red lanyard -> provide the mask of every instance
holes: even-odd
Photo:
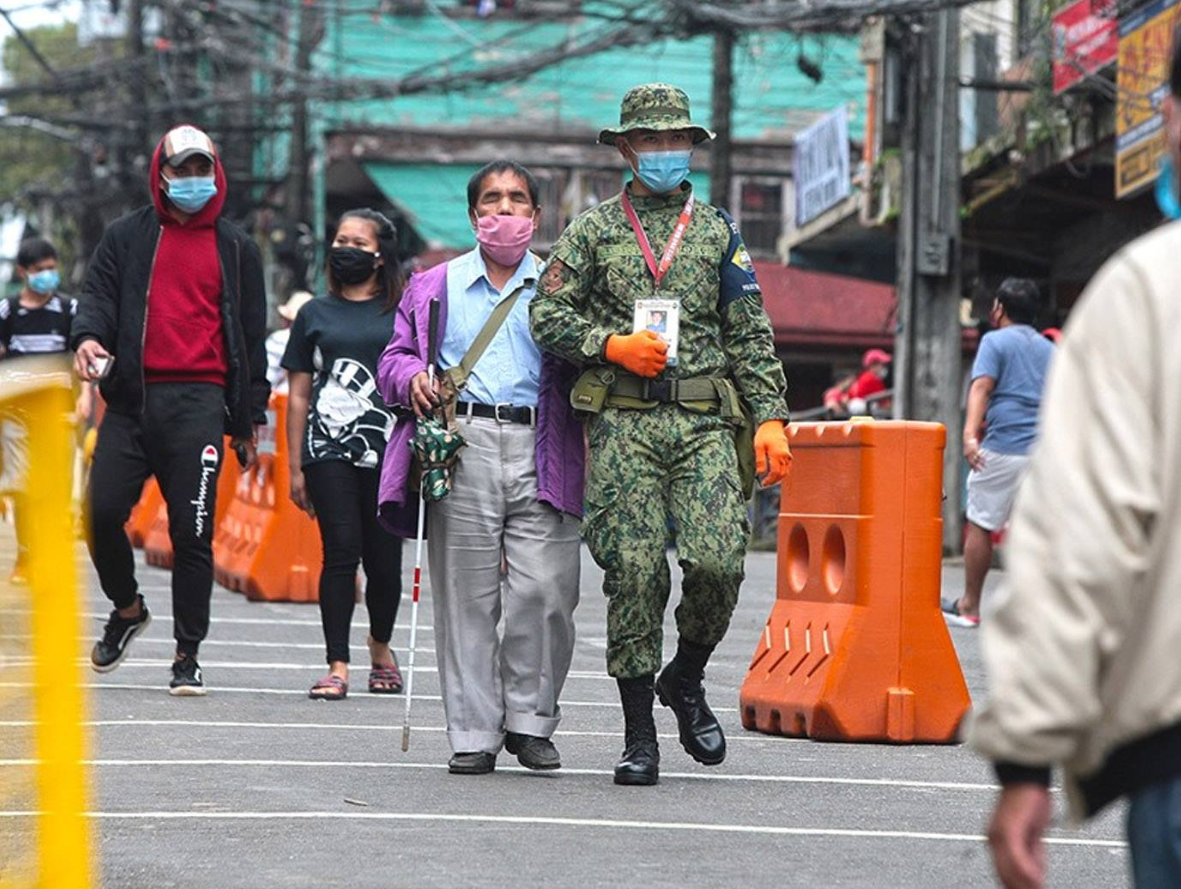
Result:
[[[675,257],[681,246],[694,209],[695,197],[692,193],[688,196],[676,225],[666,245],[658,266],[649,240],[637,215],[625,189],[622,194],[622,204],[635,234],[647,265],[654,278],[657,290],[663,278],[671,266]]]

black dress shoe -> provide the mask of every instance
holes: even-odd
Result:
[[[520,764],[529,769],[538,771],[555,770],[561,767],[560,757],[553,743],[547,738],[509,732],[505,739],[505,748],[509,754],[516,755]]]
[[[677,654],[661,673],[656,682],[656,693],[662,705],[672,709],[677,718],[680,740],[685,751],[696,761],[705,765],[716,765],[725,761],[726,745],[722,728],[706,702],[702,682],[705,663],[712,649],[686,643],[683,639],[679,645]]]
[[[653,715],[653,676],[617,680],[625,717],[625,751],[614,771],[614,783],[618,785],[639,786],[649,786],[657,784],[659,779],[659,749]]]
[[[496,754],[484,752],[464,752],[454,754],[449,761],[448,767],[451,774],[479,775],[493,772],[496,764]]]

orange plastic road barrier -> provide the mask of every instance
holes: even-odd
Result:
[[[173,551],[169,531],[167,508],[161,499],[160,505],[146,533],[143,543],[145,561],[153,566],[171,569],[173,565]],[[234,496],[240,471],[236,456],[230,446],[230,439],[227,435],[224,441],[222,465],[218,480],[214,522],[215,531],[223,516],[227,513]]]
[[[241,472],[225,515],[218,523],[214,541],[214,568],[217,581],[232,590],[245,593],[248,598],[275,601],[317,601],[319,576],[322,562],[321,544],[316,523],[292,503],[289,497],[290,478],[285,425],[287,402],[286,394],[272,395],[267,427],[259,444],[259,463],[251,470]]]
[[[132,545],[137,548],[143,548],[148,533],[159,516],[164,510],[164,501],[158,484],[154,478],[150,478],[144,486],[139,502],[133,509],[125,528]]]
[[[740,692],[741,719],[746,729],[825,740],[949,743],[956,740],[957,728],[971,701],[940,609],[942,461],[946,430],[937,424],[905,422],[795,424],[789,431],[795,466],[783,488],[778,530],[777,597]]]

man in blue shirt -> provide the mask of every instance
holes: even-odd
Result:
[[[965,542],[965,595],[943,606],[949,622],[961,626],[978,626],[981,592],[993,555],[992,534],[1005,527],[1037,432],[1037,420],[1053,345],[1032,326],[1038,316],[1040,300],[1036,284],[1028,279],[1008,278],[1001,284],[992,311],[992,322],[997,329],[983,336],[973,368],[964,428],[963,453],[971,468],[968,480],[967,531]],[[985,426],[984,438],[980,440],[981,425]]]
[[[491,773],[502,746],[529,769],[552,770],[562,764],[551,738],[561,718],[559,698],[572,659],[574,642],[573,614],[579,598],[580,557],[578,516],[560,511],[544,488],[542,431],[553,432],[545,411],[556,386],[529,331],[529,306],[540,270],[537,257],[527,250],[540,214],[537,180],[525,168],[510,161],[495,161],[474,174],[468,188],[469,215],[478,247],[448,262],[440,301],[443,307],[438,366],[443,371],[458,367],[497,306],[517,293],[515,304],[472,369],[456,405],[456,419],[466,444],[453,475],[451,493],[429,506],[429,562],[436,647],[453,774]],[[409,381],[410,405],[420,414],[432,409],[439,395],[430,389],[427,372],[420,372]],[[425,284],[411,282],[403,299]]]

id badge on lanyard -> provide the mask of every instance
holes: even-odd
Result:
[[[649,299],[636,299],[634,305],[633,332],[651,330],[661,337],[668,346],[667,359],[668,366],[675,366],[677,362],[677,353],[679,337],[679,316],[681,304],[679,299],[666,299],[657,297]]]
[[[687,199],[677,222],[658,263],[646,233],[625,190],[622,196],[622,204],[636,237],[647,266],[653,278],[653,298],[635,300],[633,323],[633,332],[647,329],[656,332],[668,344],[668,366],[675,366],[677,362],[677,348],[679,337],[679,326],[680,300],[676,298],[665,298],[661,296],[660,286],[681,247],[694,210],[695,198],[691,193]]]

